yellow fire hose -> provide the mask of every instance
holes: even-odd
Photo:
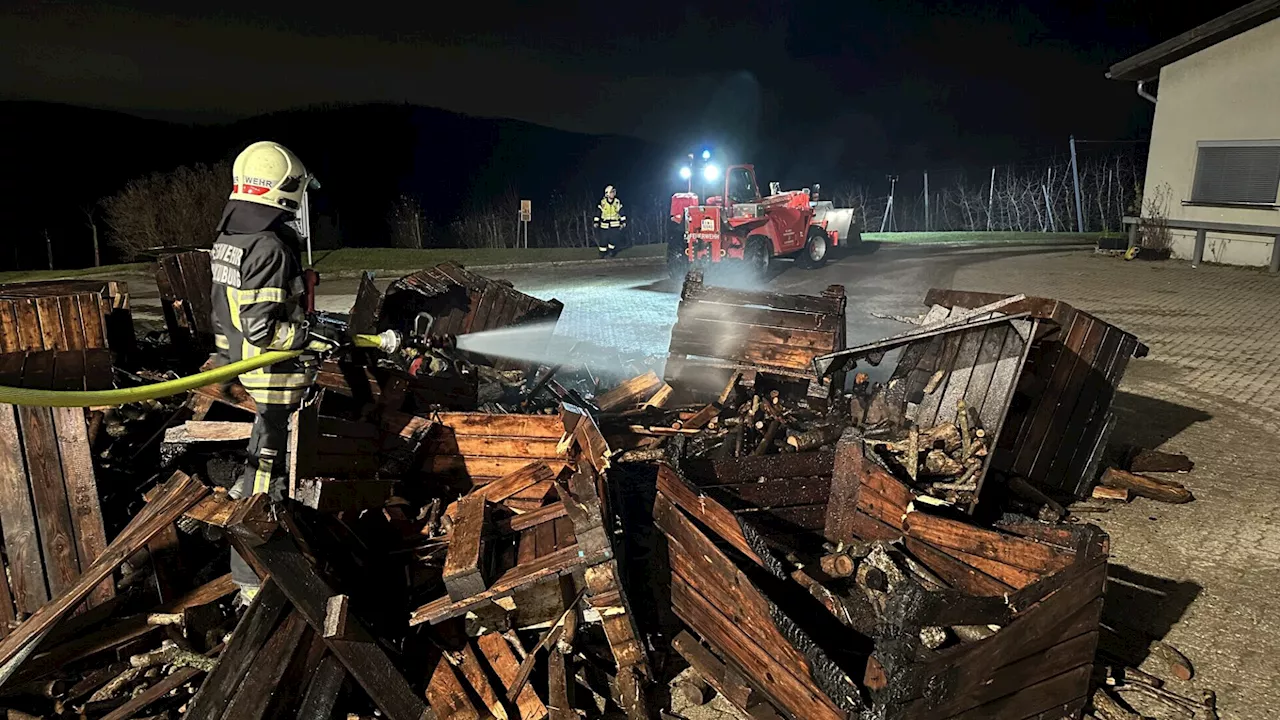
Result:
[[[267,351],[260,355],[185,377],[137,387],[90,391],[58,391],[0,386],[0,403],[44,407],[81,407],[118,405],[180,394],[200,387],[228,382],[244,373],[301,355],[300,351]],[[353,343],[358,347],[383,347],[382,339],[376,335],[356,335]]]

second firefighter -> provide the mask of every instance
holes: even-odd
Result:
[[[594,219],[593,224],[596,229],[596,241],[601,257],[611,257],[616,255],[619,250],[627,247],[626,216],[622,213],[623,208],[621,200],[617,196],[614,186],[610,185],[605,188],[604,196],[598,204],[598,212]]]

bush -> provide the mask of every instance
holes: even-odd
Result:
[[[192,248],[209,246],[215,235],[215,229],[230,190],[231,169],[229,163],[224,162],[211,166],[201,164],[180,167],[170,172],[157,172],[131,181],[119,192],[101,201],[105,220],[110,230],[108,241],[124,261],[131,261],[149,251],[162,248]]]

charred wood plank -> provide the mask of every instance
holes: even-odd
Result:
[[[258,655],[272,636],[289,606],[288,600],[276,584],[268,579],[262,586],[233,634],[230,642],[213,671],[208,675],[190,704],[183,720],[216,720],[222,717],[228,703],[232,701]]]
[[[360,622],[349,620],[347,639],[325,638],[326,643],[382,712],[392,720],[419,720],[425,707],[382,648]],[[261,545],[253,546],[255,531],[241,523],[230,528],[241,555],[250,555],[265,568],[294,606],[317,632],[322,632],[328,598],[336,594],[318,574],[287,534],[279,534]]]

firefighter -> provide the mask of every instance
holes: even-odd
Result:
[[[239,380],[256,403],[257,411],[248,447],[248,462],[230,488],[230,496],[237,499],[263,493],[281,501],[287,492],[285,453],[290,416],[314,382],[319,354],[342,343],[341,335],[333,328],[309,323],[303,306],[305,289],[298,235],[286,223],[294,219],[307,187],[320,187],[295,154],[277,143],[265,141],[249,145],[236,159],[233,166],[233,188],[222,215],[211,254],[213,318],[217,348],[216,365],[253,357],[269,350],[306,350],[298,357],[243,374]],[[260,581],[244,560],[232,552],[232,574],[244,602],[255,596]]]
[[[604,196],[598,206],[598,213],[593,222],[594,226],[597,230],[596,237],[597,244],[602,258],[615,256],[620,248],[625,247],[626,234],[626,217],[622,213],[622,202],[617,197],[614,186],[609,185],[605,187]]]

